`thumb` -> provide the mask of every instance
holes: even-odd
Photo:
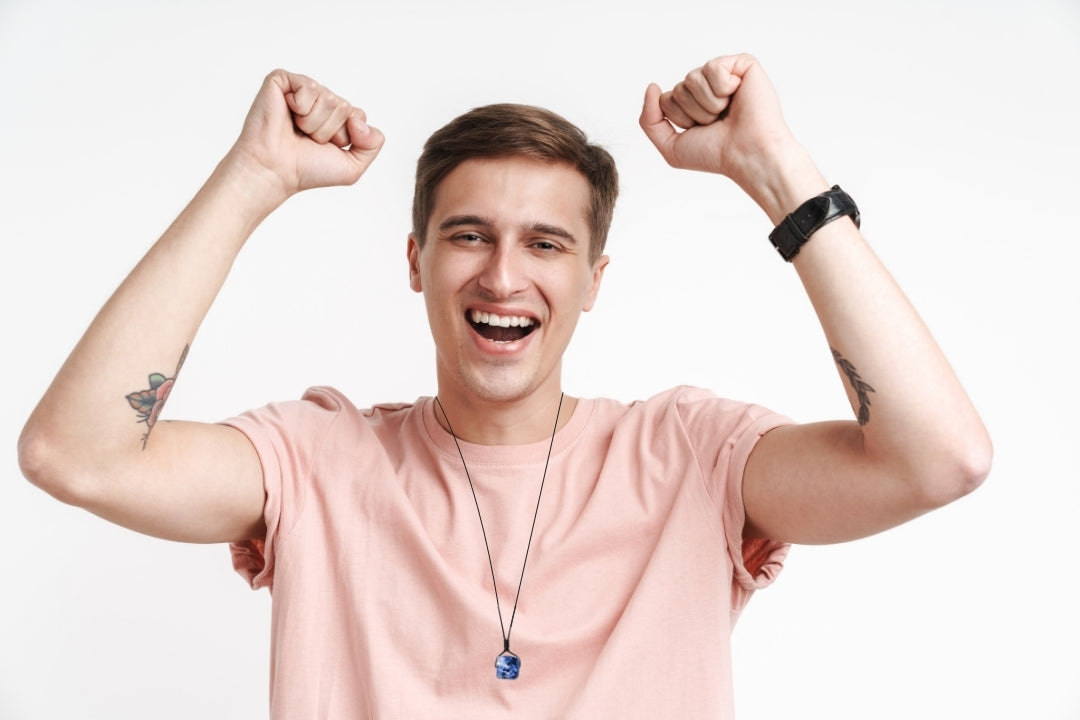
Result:
[[[385,141],[383,134],[376,128],[367,124],[364,120],[361,112],[354,109],[346,124],[350,145],[348,150],[365,168],[374,161]]]
[[[650,83],[645,92],[644,104],[639,120],[639,125],[652,143],[669,164],[671,148],[676,139],[677,132],[671,124],[665,117],[660,105],[661,89],[656,83]]]

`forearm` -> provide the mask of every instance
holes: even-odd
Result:
[[[260,460],[245,435],[224,425],[156,422],[177,377],[187,349],[221,287],[239,251],[257,225],[288,197],[306,189],[355,183],[378,154],[384,136],[364,121],[364,112],[305,76],[277,69],[265,77],[235,145],[197,195],[114,293],[87,330],[26,424],[19,441],[19,461],[25,476],[53,495],[137,531],[178,540],[213,542],[260,537],[265,496]]]
[[[748,535],[798,542],[840,542],[878,532],[952,500],[975,487],[988,472],[991,450],[987,433],[961,385],[913,307],[867,245],[855,224],[845,215],[816,230],[792,260],[817,313],[850,400],[855,420],[787,426],[767,433],[756,445],[742,476]],[[752,55],[715,57],[664,94],[654,84],[647,89],[640,124],[663,157],[673,166],[723,174],[737,183],[766,213],[773,225],[830,187],[785,124],[773,86]]]
[[[923,497],[927,505],[936,506],[970,490],[983,478],[989,463],[990,445],[986,430],[959,381],[925,324],[849,218],[843,217],[817,230],[792,261],[820,320],[861,432],[861,443],[871,466],[909,482]],[[776,185],[791,189],[780,203],[765,209],[773,223],[828,186],[808,159],[788,164]]]
[[[149,405],[142,414],[125,396],[148,388],[148,375],[154,372],[173,379],[183,352],[191,341],[223,283],[238,252],[254,228],[280,201],[263,179],[230,155],[220,164],[194,199],[136,266],[97,315],[28,420],[20,440],[20,458],[31,480],[72,502],[92,490],[85,486],[116,475],[118,462],[132,461],[150,445]]]

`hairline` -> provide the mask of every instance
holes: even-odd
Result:
[[[596,243],[595,232],[592,221],[592,210],[596,192],[587,174],[574,163],[566,159],[550,157],[532,152],[511,149],[490,154],[477,154],[463,158],[445,171],[432,188],[427,200],[428,207],[423,208],[427,226],[421,231],[414,227],[413,232],[418,244],[421,248],[425,245],[439,191],[446,179],[461,166],[470,161],[503,160],[522,158],[550,166],[561,166],[576,172],[585,182],[588,189],[584,216],[585,224],[588,230],[588,254],[590,262],[594,262],[602,256],[602,248],[593,249]],[[571,239],[578,240],[571,235]]]

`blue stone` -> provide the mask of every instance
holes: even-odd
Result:
[[[495,664],[497,679],[516,679],[519,675],[521,662],[518,656],[507,651],[497,656]]]

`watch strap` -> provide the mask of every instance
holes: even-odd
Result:
[[[784,259],[789,262],[797,255],[802,245],[806,243],[814,232],[830,222],[844,216],[850,216],[857,227],[860,227],[860,213],[853,199],[836,184],[831,189],[812,198],[801,205],[776,226],[769,236],[770,241]]]

